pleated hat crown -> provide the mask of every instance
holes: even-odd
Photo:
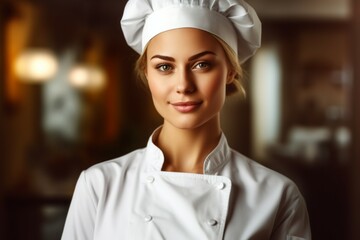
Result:
[[[240,62],[244,62],[254,54],[261,44],[261,23],[254,9],[243,0],[129,0],[126,5],[123,16],[121,20],[121,25],[124,35],[126,41],[130,47],[140,54],[144,51],[149,41],[159,33],[174,29],[183,28],[194,28],[206,31],[215,35],[226,42],[237,54]]]

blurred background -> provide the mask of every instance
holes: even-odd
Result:
[[[148,92],[136,81],[133,69],[137,54],[126,46],[119,23],[126,0],[1,0],[0,5],[0,234],[0,239],[13,240],[46,240],[59,239],[77,178],[82,170],[96,163],[116,157],[143,146],[154,129],[161,124],[161,120],[154,110]],[[288,176],[297,183],[307,202],[314,239],[323,240],[360,240],[360,108],[356,106],[360,99],[360,0],[247,0],[258,12],[263,24],[263,45],[255,57],[245,64],[247,97],[233,96],[228,98],[223,111],[223,128],[232,147],[261,163]]]

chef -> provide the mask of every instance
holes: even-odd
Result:
[[[82,172],[76,186],[62,236],[62,240],[164,240],[267,240],[311,240],[309,221],[305,202],[297,187],[290,179],[255,162],[230,147],[221,128],[220,117],[222,107],[228,95],[243,92],[241,64],[254,55],[261,42],[261,24],[253,8],[243,0],[128,0],[121,22],[126,43],[140,55],[136,65],[136,71],[150,91],[153,103],[163,122],[151,135],[146,146],[112,160],[97,164]]]

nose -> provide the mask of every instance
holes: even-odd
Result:
[[[180,94],[189,94],[195,92],[196,88],[193,78],[191,74],[192,73],[187,70],[181,70],[183,71],[179,72],[178,80],[176,88],[176,92]]]

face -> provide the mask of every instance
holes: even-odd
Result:
[[[224,103],[226,95],[226,85],[232,81],[227,59],[223,49],[218,41],[210,34],[202,30],[187,28],[182,28],[168,31],[161,33],[155,37],[149,42],[147,50],[147,60],[146,76],[155,107],[159,113],[164,119],[164,126],[168,124],[177,128],[186,129],[193,129],[207,125],[214,128],[213,124],[219,124],[219,119],[220,111]]]

